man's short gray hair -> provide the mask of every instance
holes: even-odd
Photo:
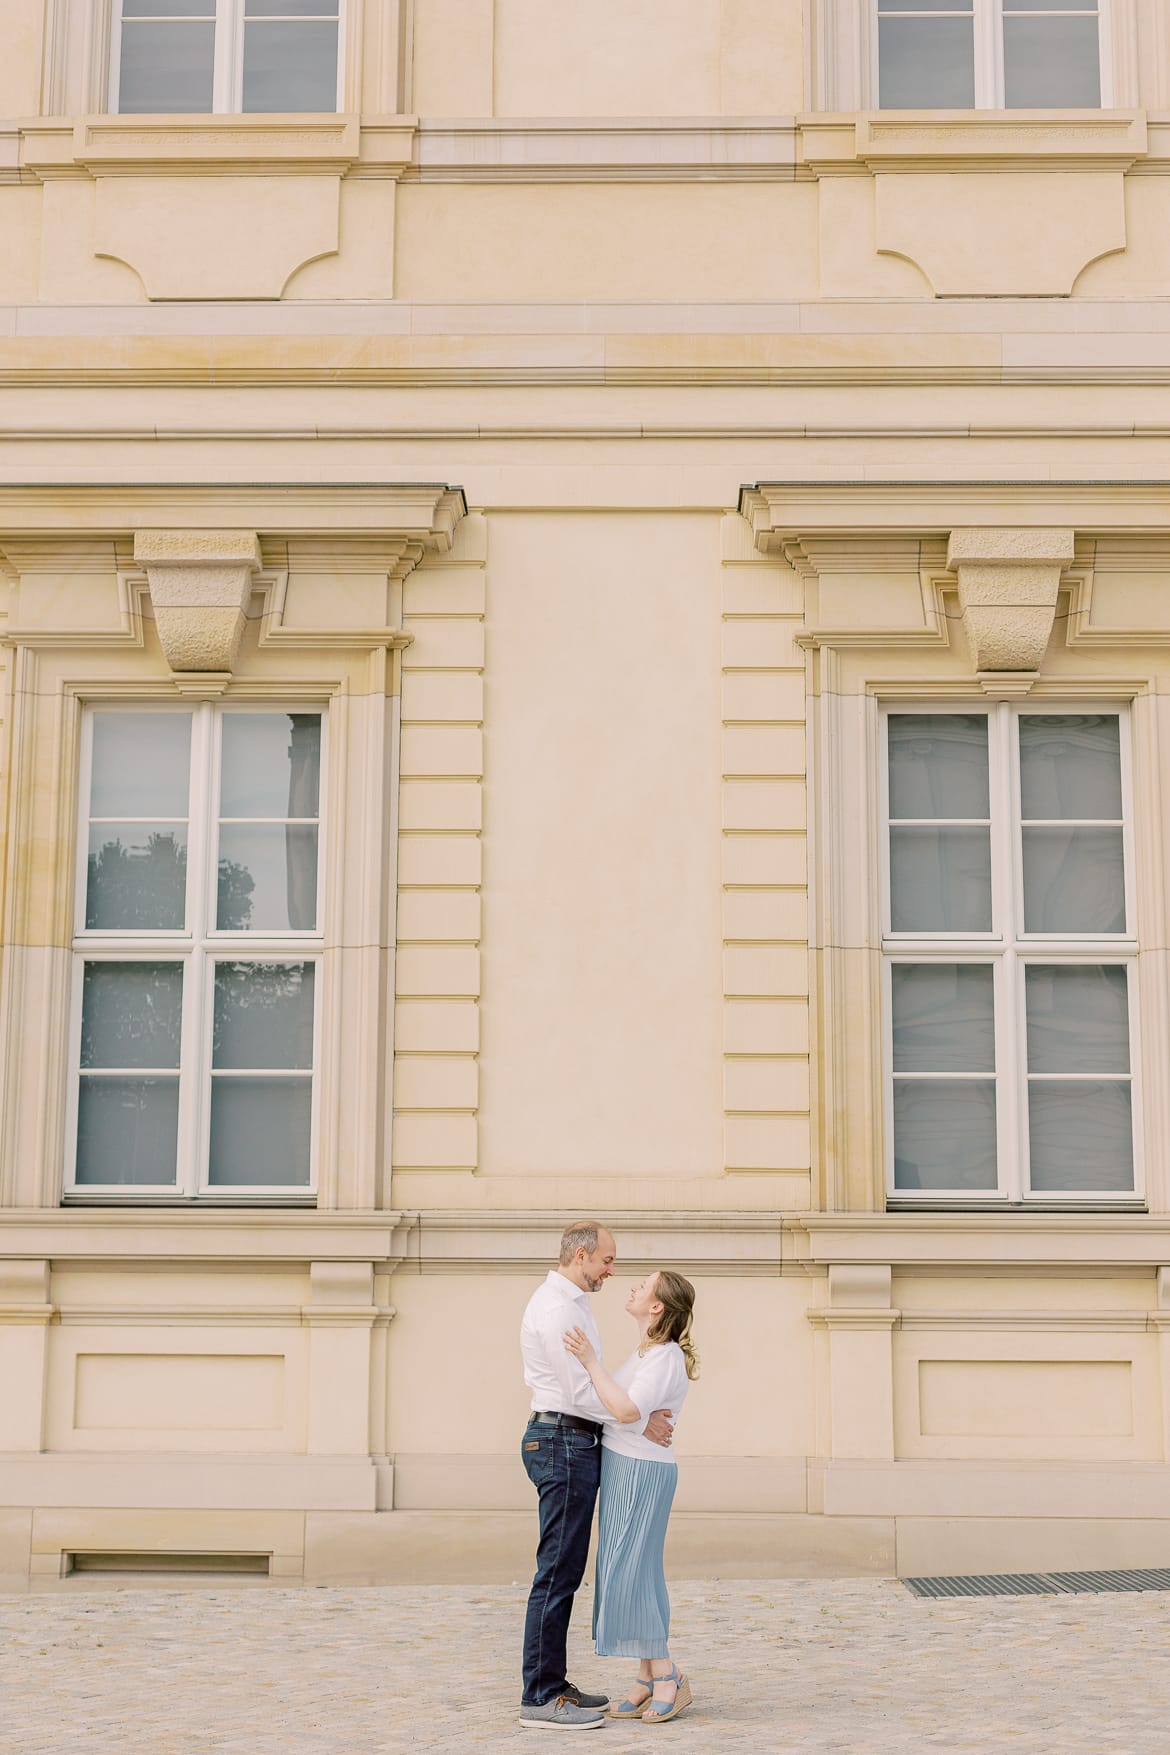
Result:
[[[597,1249],[600,1234],[604,1233],[605,1228],[596,1221],[590,1220],[576,1221],[566,1228],[561,1236],[559,1259],[562,1266],[571,1263],[577,1250],[582,1248],[590,1255]]]

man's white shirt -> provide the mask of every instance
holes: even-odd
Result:
[[[610,1417],[595,1390],[583,1363],[565,1348],[562,1337],[570,1327],[581,1327],[601,1359],[600,1335],[590,1307],[589,1294],[576,1287],[566,1276],[553,1269],[530,1298],[521,1325],[521,1347],[525,1381],[532,1393],[533,1412],[562,1412],[601,1423]]]

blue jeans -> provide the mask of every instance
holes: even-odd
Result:
[[[523,1704],[544,1704],[558,1695],[566,1685],[567,1637],[574,1597],[584,1575],[600,1478],[601,1446],[598,1436],[570,1429],[535,1423],[526,1427],[521,1452],[524,1467],[539,1496],[539,1536],[536,1571],[529,1596],[525,1624],[523,1660]]]

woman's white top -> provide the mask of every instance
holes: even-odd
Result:
[[[651,1413],[658,1409],[669,1409],[676,1423],[689,1389],[684,1353],[676,1342],[652,1345],[643,1356],[636,1351],[611,1375],[639,1409],[639,1420],[623,1424],[611,1419],[605,1422],[602,1438],[603,1446],[627,1456],[663,1463],[674,1462],[673,1447],[663,1447],[642,1436]]]

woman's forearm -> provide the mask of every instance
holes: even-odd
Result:
[[[614,1418],[621,1423],[631,1423],[641,1419],[641,1411],[605,1370],[601,1362],[596,1359],[585,1366],[600,1400]]]

